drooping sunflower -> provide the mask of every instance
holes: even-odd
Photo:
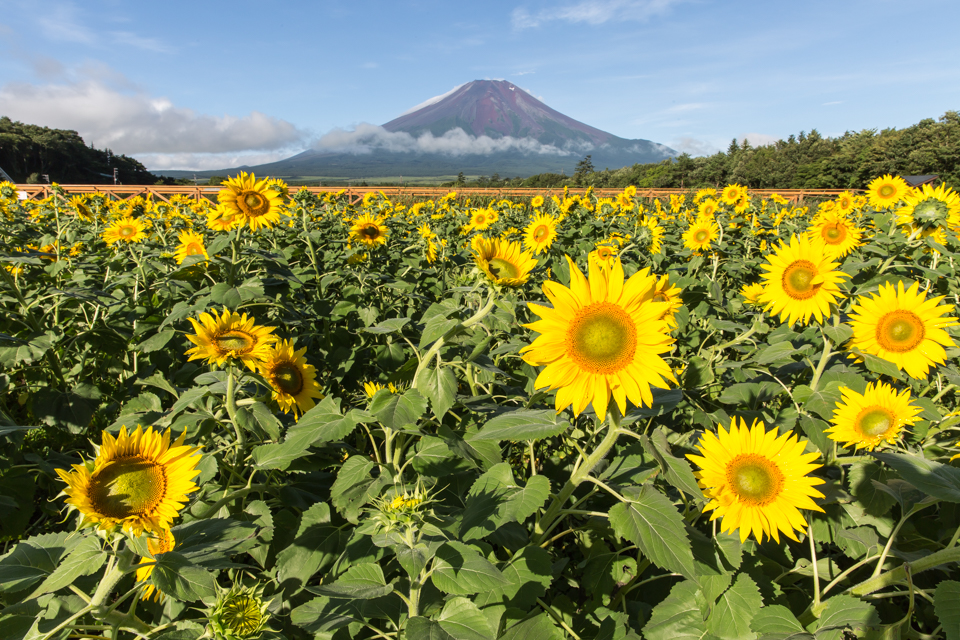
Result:
[[[296,416],[309,410],[315,406],[314,400],[324,397],[316,380],[316,370],[314,366],[307,363],[305,357],[306,347],[295,351],[293,343],[287,340],[281,340],[267,350],[265,360],[259,364],[260,373],[270,385],[273,391],[273,398],[285,414],[292,410]]]
[[[281,192],[271,188],[269,178],[262,179],[257,181],[255,175],[242,172],[237,176],[228,179],[222,183],[224,188],[219,191],[217,200],[229,210],[242,215],[251,231],[257,231],[260,227],[270,228],[280,220],[281,205],[283,201]]]
[[[877,178],[870,182],[867,187],[867,195],[870,205],[876,209],[890,209],[897,205],[911,190],[910,186],[899,176],[893,176],[888,174]]]
[[[240,359],[249,369],[256,371],[259,363],[265,361],[270,351],[270,347],[278,338],[270,334],[276,329],[272,327],[256,325],[253,317],[232,312],[225,308],[219,318],[215,309],[212,313],[201,313],[199,321],[189,318],[196,333],[186,337],[197,346],[187,350],[188,360],[203,359],[220,367],[230,358]]]
[[[942,184],[935,189],[929,185],[924,185],[907,194],[905,198],[905,205],[896,212],[898,225],[907,225],[922,232],[946,228],[960,229],[960,194]]]
[[[171,530],[165,530],[154,536],[148,537],[147,542],[148,550],[152,557],[142,558],[139,564],[147,564],[147,566],[140,567],[136,571],[136,582],[142,582],[147,581],[152,574],[155,565],[153,563],[155,556],[171,551],[175,548],[176,540]],[[163,600],[163,593],[156,589],[153,584],[148,584],[144,586],[141,596],[141,600],[149,600],[152,596],[158,603]]]
[[[696,251],[708,250],[712,241],[718,238],[719,234],[719,229],[715,221],[711,218],[701,216],[697,218],[683,234],[684,247]]]
[[[601,268],[607,269],[611,267],[617,258],[618,253],[617,246],[611,242],[603,242],[596,245],[596,249],[588,254],[588,263],[591,265],[596,265]]]
[[[529,223],[524,232],[524,244],[527,249],[533,251],[534,254],[539,254],[548,250],[555,240],[557,236],[556,230],[558,221],[551,215],[543,214],[539,214]]]
[[[94,216],[89,207],[89,202],[85,196],[75,196],[70,198],[69,202],[80,218],[85,221],[93,221]]]
[[[764,424],[756,419],[749,428],[743,419],[732,418],[729,432],[718,424],[718,433],[707,432],[696,447],[702,455],[687,454],[687,458],[701,467],[695,474],[708,502],[703,511],[713,511],[710,520],[721,518],[721,530],[728,533],[738,529],[741,543],[752,533],[759,543],[765,534],[779,543],[779,532],[797,542],[794,530],[805,530],[806,522],[798,509],[824,511],[811,499],[824,497],[815,487],[825,480],[807,475],[822,465],[812,463],[819,453],[803,453],[807,443],[790,432],[778,436],[776,427],[767,432]]]
[[[202,255],[205,259],[209,259],[204,243],[202,235],[191,231],[181,231],[178,237],[180,243],[175,252],[175,257],[178,264],[182,264],[189,256]]]
[[[162,435],[151,427],[144,431],[139,426],[130,434],[124,425],[116,438],[104,430],[97,457],[80,465],[73,465],[73,471],[57,470],[59,476],[69,486],[63,491],[68,497],[66,502],[82,514],[81,526],[95,526],[103,531],[121,528],[137,536],[148,530],[158,534],[168,530],[187,500],[187,495],[198,489],[192,480],[200,471],[194,467],[200,462],[199,447],[184,446],[186,431],[171,444],[169,429]]]
[[[721,193],[720,198],[722,202],[728,205],[734,205],[741,199],[743,194],[746,193],[746,188],[738,184],[732,184],[725,186]]]
[[[833,427],[824,431],[831,439],[847,446],[853,446],[858,449],[872,450],[884,441],[891,444],[895,443],[904,427],[914,425],[923,409],[912,404],[910,390],[907,389],[898,394],[896,389],[881,382],[868,384],[864,395],[845,387],[840,388],[842,401],[837,403],[832,420]]]
[[[369,213],[365,213],[353,221],[350,231],[350,237],[351,241],[358,242],[370,249],[386,244],[387,237],[389,230],[383,217]]]
[[[748,304],[762,306],[759,300],[759,296],[763,293],[764,289],[763,285],[760,283],[752,283],[743,285],[740,291],[741,295]]]
[[[147,237],[145,232],[146,226],[144,222],[137,218],[122,216],[109,225],[104,231],[102,236],[105,242],[109,245],[113,245],[118,242],[122,241],[130,243],[140,241]]]
[[[780,316],[780,320],[793,326],[798,320],[805,325],[814,315],[819,323],[831,315],[830,305],[845,297],[838,286],[848,275],[838,270],[839,265],[826,256],[822,241],[808,239],[807,235],[792,235],[788,245],[781,240],[774,253],[767,256],[768,264],[761,265],[766,272],[762,275],[764,290],[758,300],[765,305],[764,310]]]
[[[915,283],[905,290],[903,281],[899,281],[895,287],[891,282],[880,285],[878,293],[859,297],[852,310],[850,323],[854,333],[847,345],[848,349],[856,348],[865,353],[872,354],[891,362],[912,377],[926,380],[930,367],[946,363],[945,347],[957,346],[944,328],[957,324],[957,318],[944,316],[954,310],[953,305],[940,305],[943,296],[927,299],[926,292],[919,292],[919,283]]]
[[[570,289],[554,281],[545,282],[542,289],[554,308],[530,303],[529,308],[542,319],[524,326],[541,334],[520,352],[523,358],[531,366],[545,366],[535,381],[535,387],[557,390],[555,406],[558,413],[570,405],[577,416],[591,403],[597,416],[604,418],[612,396],[621,413],[625,413],[627,399],[636,406],[653,406],[651,387],[667,388],[669,381],[676,382],[673,372],[660,355],[670,351],[674,340],[669,336],[667,323],[660,319],[666,304],[652,301],[645,296],[657,285],[656,277],[642,271],[625,281],[623,267],[618,258],[609,270],[590,264],[588,280],[571,259],[567,257],[570,273]]]
[[[519,242],[504,242],[497,238],[488,239],[480,238],[472,243],[475,262],[478,268],[484,272],[493,283],[500,286],[513,287],[521,286],[528,280],[530,272],[538,262],[529,251],[523,251]]]
[[[844,257],[857,247],[861,246],[862,230],[846,217],[832,211],[819,215],[811,225],[807,232],[809,238],[822,240],[827,257],[834,260]]]
[[[658,319],[666,321],[671,330],[677,327],[675,315],[683,304],[681,297],[682,290],[678,286],[671,285],[669,275],[664,275],[656,279],[654,287],[647,293],[648,297],[652,302],[665,303],[666,307]],[[644,272],[650,269],[645,267]]]
[[[665,232],[664,228],[660,224],[656,217],[644,215],[639,222],[635,239],[638,245],[648,250],[651,255],[658,254],[662,251],[663,239]]]

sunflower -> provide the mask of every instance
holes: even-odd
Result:
[[[147,581],[152,574],[155,565],[153,563],[156,556],[173,550],[176,542],[173,533],[169,530],[160,531],[156,537],[148,537],[147,542],[147,546],[151,557],[141,559],[140,564],[147,564],[147,566],[140,567],[136,571],[136,582],[142,582]],[[144,586],[141,597],[142,600],[149,600],[152,595],[157,602],[163,601],[163,593],[156,589],[153,584],[148,584]]]
[[[550,248],[557,236],[556,230],[558,222],[552,215],[540,214],[535,217],[524,230],[524,245],[535,254],[540,254]]]
[[[947,227],[956,229],[960,227],[960,195],[944,185],[936,188],[924,184],[922,188],[915,189],[904,198],[906,205],[897,211],[897,222],[901,225],[908,225],[914,229],[923,231],[940,229]]]
[[[188,360],[203,359],[220,367],[228,358],[239,358],[249,369],[256,371],[260,362],[264,362],[270,352],[270,346],[278,339],[271,334],[276,328],[256,325],[254,318],[232,312],[225,308],[220,318],[214,310],[212,315],[208,313],[201,313],[199,321],[189,318],[196,333],[186,337],[196,345],[184,353],[190,356]]]
[[[845,215],[853,211],[855,207],[855,197],[850,191],[845,191],[836,197],[836,211],[841,214]]]
[[[757,300],[765,305],[764,310],[779,314],[781,322],[786,322],[791,326],[799,320],[805,325],[814,315],[819,323],[831,315],[830,305],[843,298],[838,285],[849,275],[837,270],[838,265],[826,255],[823,243],[817,240],[811,240],[805,235],[792,235],[789,245],[781,240],[774,254],[767,256],[768,264],[760,265],[767,273],[762,275],[764,291]]]
[[[379,383],[370,381],[372,382],[365,382],[363,386],[365,393],[368,398],[372,398],[380,389],[388,389],[391,394],[397,394],[402,390],[392,383],[389,383],[385,386]]]
[[[483,231],[487,229],[495,223],[499,219],[499,215],[494,209],[476,209],[471,215],[470,223],[467,226],[468,230]]]
[[[104,231],[102,236],[104,240],[108,245],[112,245],[120,241],[129,242],[138,242],[147,237],[145,232],[146,226],[144,222],[137,218],[122,216],[107,227]]]
[[[910,392],[908,388],[899,394],[894,388],[881,382],[868,384],[864,394],[860,394],[846,387],[841,387],[842,402],[835,403],[837,407],[831,421],[834,426],[824,432],[832,439],[846,446],[854,445],[856,449],[874,450],[883,440],[893,445],[905,426],[910,426],[916,422],[922,409],[910,403]]]
[[[789,432],[778,437],[776,428],[766,431],[763,423],[755,420],[749,428],[742,417],[738,428],[737,419],[733,417],[729,432],[718,424],[718,434],[707,432],[696,447],[702,455],[687,454],[687,458],[701,467],[695,474],[708,502],[703,511],[712,511],[711,520],[721,518],[721,531],[730,532],[738,529],[741,543],[752,533],[759,543],[765,534],[779,543],[779,532],[797,542],[794,530],[803,530],[807,524],[798,509],[824,511],[810,498],[822,498],[823,494],[812,487],[824,483],[822,479],[807,475],[822,465],[812,464],[818,453],[803,453],[807,443]]]
[[[698,217],[710,218],[714,217],[719,208],[719,204],[714,198],[707,198],[707,199],[699,203],[697,210],[698,214]]]
[[[646,296],[657,284],[657,278],[641,270],[625,282],[622,264],[618,258],[608,270],[591,263],[588,280],[568,256],[571,288],[552,281],[545,282],[542,289],[554,308],[533,304],[528,307],[542,319],[524,326],[541,334],[533,343],[520,351],[524,361],[533,366],[545,366],[535,381],[535,387],[557,390],[555,406],[558,413],[572,404],[577,416],[591,403],[598,418],[604,419],[612,395],[621,413],[625,413],[627,398],[636,406],[653,406],[651,387],[667,388],[667,381],[676,382],[673,372],[660,355],[671,351],[674,340],[669,336],[667,323],[659,318],[663,315],[665,304],[650,301]]]
[[[205,259],[209,259],[203,240],[203,238],[200,234],[189,231],[181,231],[178,237],[180,243],[175,253],[175,257],[178,264],[182,264],[189,256],[202,255]]]
[[[536,209],[542,207],[544,203],[544,200],[543,196],[537,195],[532,198],[531,203],[531,207]]]
[[[867,191],[868,200],[873,208],[878,209],[889,209],[894,207],[899,202],[906,197],[910,190],[909,186],[900,176],[893,176],[888,174],[875,179],[868,184]]]
[[[229,590],[217,586],[217,600],[213,608],[206,611],[206,617],[212,630],[210,636],[223,640],[253,640],[260,637],[271,616],[267,609],[273,600],[263,601],[264,585],[245,587],[238,583],[234,583]]]
[[[91,221],[94,219],[94,215],[90,210],[88,201],[85,196],[75,196],[70,198],[69,202],[81,219],[85,221]]]
[[[264,179],[257,181],[255,175],[242,172],[237,177],[228,179],[221,184],[225,187],[218,192],[218,201],[232,212],[242,214],[251,231],[256,231],[261,227],[270,228],[280,220],[280,211],[282,203],[282,193],[270,187],[270,179]]]
[[[385,221],[383,217],[365,213],[356,219],[352,224],[350,232],[350,239],[360,243],[370,249],[376,248],[378,246],[385,245],[389,229],[384,225]]]
[[[695,195],[693,200],[694,204],[699,204],[703,200],[707,198],[711,198],[716,197],[717,193],[716,189],[712,188],[707,188],[698,190]]]
[[[218,204],[217,207],[206,215],[207,226],[213,230],[222,231],[226,231],[234,229],[239,226],[244,222],[244,215],[240,212],[230,208],[222,204]]]
[[[605,242],[596,245],[596,249],[588,255],[588,263],[606,269],[612,266],[617,257],[617,248],[613,243]]]
[[[510,287],[520,286],[528,281],[529,274],[538,261],[533,258],[533,253],[522,251],[520,242],[504,242],[496,238],[490,239],[481,238],[473,243],[474,260],[476,264],[495,285]]]
[[[851,311],[850,323],[853,329],[853,336],[847,344],[848,349],[856,348],[865,353],[872,354],[891,362],[912,377],[918,379],[926,379],[931,365],[945,364],[946,358],[944,346],[957,346],[943,328],[957,324],[956,318],[942,316],[953,311],[953,305],[939,305],[944,296],[927,299],[926,292],[919,292],[919,283],[915,283],[905,290],[903,281],[899,281],[896,287],[891,283],[881,284],[878,293],[860,297]]]
[[[726,185],[720,194],[720,200],[727,205],[735,205],[746,193],[746,188],[738,184]]]
[[[763,285],[760,283],[752,283],[750,284],[746,284],[741,288],[740,292],[746,303],[758,306],[763,306],[759,302],[759,296],[763,293],[764,289]]]
[[[200,460],[199,447],[184,446],[185,432],[171,445],[169,429],[162,435],[151,427],[144,431],[139,426],[130,434],[124,425],[116,439],[104,430],[97,457],[80,465],[73,465],[73,471],[56,470],[59,476],[68,486],[63,492],[68,496],[67,503],[82,514],[81,526],[95,526],[102,530],[112,530],[119,527],[137,536],[148,530],[159,534],[168,529],[187,499],[188,494],[198,489],[192,480],[199,472],[195,467]]]
[[[311,409],[315,404],[314,399],[323,397],[316,379],[316,368],[305,361],[306,347],[295,351],[293,343],[286,340],[281,340],[267,350],[264,361],[258,364],[261,374],[273,388],[273,397],[285,414],[292,409],[295,416]]]
[[[842,258],[861,245],[862,230],[844,216],[834,212],[827,212],[818,216],[806,233],[810,239],[819,239],[823,241],[825,255],[832,260]]]
[[[678,287],[671,285],[669,275],[665,275],[656,280],[654,286],[647,294],[648,299],[654,302],[663,303],[667,305],[658,319],[666,321],[668,326],[671,330],[676,328],[677,324],[675,318],[676,313],[683,304],[682,300],[680,296],[682,290]],[[647,267],[644,271],[648,271]]]
[[[701,216],[697,218],[683,234],[684,246],[695,251],[699,251],[709,249],[711,242],[717,238],[719,234],[719,229],[713,219]]]
[[[640,219],[636,236],[636,240],[640,247],[648,248],[650,255],[659,254],[662,250],[662,243],[665,232],[664,228],[660,226],[657,218],[645,215]]]

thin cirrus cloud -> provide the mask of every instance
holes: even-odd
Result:
[[[147,51],[159,53],[169,53],[175,50],[172,46],[156,38],[146,37],[130,31],[110,30],[99,32],[85,24],[81,10],[72,2],[61,2],[38,10],[37,24],[42,35],[48,40],[59,43],[66,42],[80,44],[98,48],[113,44],[137,48]]]
[[[547,23],[560,21],[576,24],[583,23],[591,25],[600,25],[612,20],[644,22],[656,16],[664,14],[673,6],[684,0],[584,0],[584,1],[559,7],[552,7],[533,12],[523,7],[518,7],[511,13],[511,24],[517,30],[535,28]]]

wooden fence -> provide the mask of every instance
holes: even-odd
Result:
[[[352,204],[360,201],[366,193],[381,192],[388,198],[406,200],[420,200],[441,198],[454,190],[459,197],[518,198],[529,198],[539,195],[546,197],[557,195],[562,197],[564,189],[516,188],[459,188],[399,187],[304,187],[290,186],[291,195],[303,189],[316,194],[343,191]],[[90,194],[101,194],[112,199],[125,200],[140,196],[166,201],[175,195],[183,195],[197,200],[204,198],[214,201],[221,188],[217,186],[161,185],[72,185],[62,184],[61,188],[71,195]],[[806,198],[832,198],[846,191],[857,194],[863,190],[823,189],[750,189],[750,195],[765,197],[775,193],[795,203],[801,202]],[[51,184],[23,184],[16,187],[30,199],[43,199],[51,194]],[[637,189],[637,198],[653,198],[692,193],[690,189],[645,189]],[[624,189],[599,188],[592,192],[599,197],[614,197]],[[568,193],[579,195],[585,194],[586,188],[571,188]]]

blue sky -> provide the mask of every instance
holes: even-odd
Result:
[[[645,138],[697,156],[726,148],[733,137],[763,143],[815,128],[825,135],[839,135],[848,130],[899,128],[960,108],[960,3],[955,0],[872,1],[844,0],[796,2],[695,0],[522,0],[464,4],[431,0],[330,2],[124,2],[117,0],[0,0],[0,113],[25,122],[79,131],[88,142],[136,157],[150,168],[208,169],[277,160],[309,147],[330,130],[382,124],[426,100],[474,79],[508,79],[566,115],[625,138]]]

